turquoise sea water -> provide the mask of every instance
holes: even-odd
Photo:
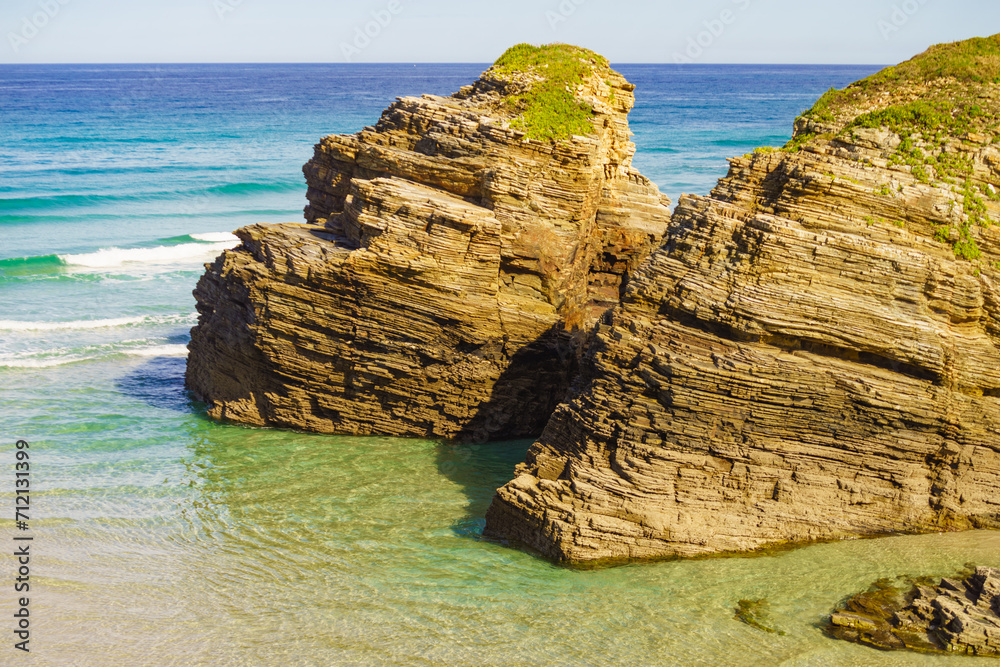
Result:
[[[369,126],[397,95],[452,92],[478,75],[484,65],[0,66],[0,485],[7,510],[0,518],[0,554],[13,553],[14,534],[31,537],[31,654],[13,650],[14,557],[0,558],[0,664],[71,665],[955,665],[964,659],[883,653],[825,638],[818,625],[840,599],[884,575],[949,573],[969,561],[1000,567],[1000,532],[891,537],[816,545],[770,556],[666,562],[595,570],[570,570],[480,538],[483,515],[495,488],[507,481],[529,442],[465,446],[422,440],[320,436],[212,423],[183,391],[185,345],[195,317],[191,291],[205,263],[233,242],[228,232],[246,223],[300,220],[305,188],[300,169],[321,135]],[[639,88],[631,122],[639,152],[634,163],[674,199],[683,191],[705,194],[725,171],[725,157],[787,140],[793,118],[825,90],[873,72],[875,67],[627,66],[618,67]],[[13,522],[14,440],[31,442],[30,530],[18,531]],[[742,598],[768,599],[778,636],[734,621],[733,609]]]

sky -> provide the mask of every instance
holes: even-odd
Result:
[[[0,64],[24,63],[351,62],[492,62],[511,44],[566,42],[584,46],[606,55],[613,63],[784,63],[885,64],[900,62],[934,44],[1000,32],[1000,2],[993,0],[720,0],[645,2],[630,0],[353,0],[4,0],[0,4]]]

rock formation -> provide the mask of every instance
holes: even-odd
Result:
[[[1000,569],[978,566],[973,573],[963,579],[943,578],[935,587],[925,580],[913,581],[908,591],[898,590],[885,581],[877,582],[869,591],[852,597],[831,615],[827,632],[834,637],[866,644],[882,649],[908,649],[923,652],[940,652],[1000,656]]]
[[[200,319],[192,334],[186,382],[196,396],[210,403],[209,415],[251,424],[283,426],[323,432],[396,434],[486,439],[538,434],[575,377],[578,355],[594,322],[618,301],[629,274],[661,241],[669,221],[668,201],[630,165],[634,150],[625,116],[634,103],[633,86],[594,53],[565,45],[538,48],[521,45],[510,50],[476,82],[450,97],[400,98],[385,111],[377,124],[354,135],[324,137],[304,170],[308,186],[307,224],[254,225],[236,231],[243,244],[209,264],[195,291]]]
[[[1000,182],[1000,39],[996,37],[940,46],[823,98],[795,124],[793,140],[781,149],[762,149],[731,161],[730,170],[708,197],[682,196],[664,245],[634,273],[620,305],[600,327],[584,370],[587,385],[558,409],[511,482],[499,490],[487,515],[486,534],[523,543],[554,559],[572,561],[680,556],[752,550],[775,544],[901,532],[1000,527],[1000,242],[997,186]]]

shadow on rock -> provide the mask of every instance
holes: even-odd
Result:
[[[568,395],[578,379],[580,366],[579,359],[586,346],[587,335],[581,331],[568,332],[559,325],[555,325],[536,339],[516,352],[494,386],[489,399],[481,404],[475,414],[463,428],[457,440],[462,442],[485,443],[492,441],[537,437],[541,433],[555,409]]]
[[[452,527],[457,533],[468,536],[481,537],[487,510],[498,488],[513,479],[515,465],[524,461],[528,448],[541,433],[556,407],[572,393],[580,380],[580,361],[586,350],[587,336],[580,331],[569,332],[557,325],[514,354],[509,365],[494,386],[489,400],[481,404],[457,440],[439,442],[437,454],[439,472],[461,487],[468,500],[466,516]]]

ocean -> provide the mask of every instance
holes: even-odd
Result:
[[[230,232],[244,224],[300,221],[306,187],[301,171],[319,137],[369,126],[398,95],[449,94],[479,75],[483,64],[408,65],[228,65],[0,66],[0,485],[6,509],[0,525],[0,664],[37,665],[824,665],[954,665],[954,658],[880,652],[824,637],[821,622],[841,599],[880,578],[908,574],[950,574],[969,562],[1000,567],[1000,532],[981,531],[823,543],[768,555],[648,563],[598,569],[570,569],[481,538],[484,510],[531,443],[523,441],[468,445],[417,439],[327,436],[214,423],[183,390],[185,347],[196,319],[192,291],[206,263],[235,242]],[[634,164],[675,201],[681,192],[706,194],[726,170],[726,158],[789,139],[793,119],[828,88],[843,86],[879,68],[858,66],[617,65],[638,88],[631,123],[638,149]],[[733,619],[740,599],[766,599],[776,633],[763,632]],[[16,593],[15,545],[30,545],[29,591]],[[20,597],[29,598],[29,654],[15,648]],[[15,480],[29,479],[30,501],[22,526],[15,524]],[[28,442],[30,476],[15,478],[17,439]]]

